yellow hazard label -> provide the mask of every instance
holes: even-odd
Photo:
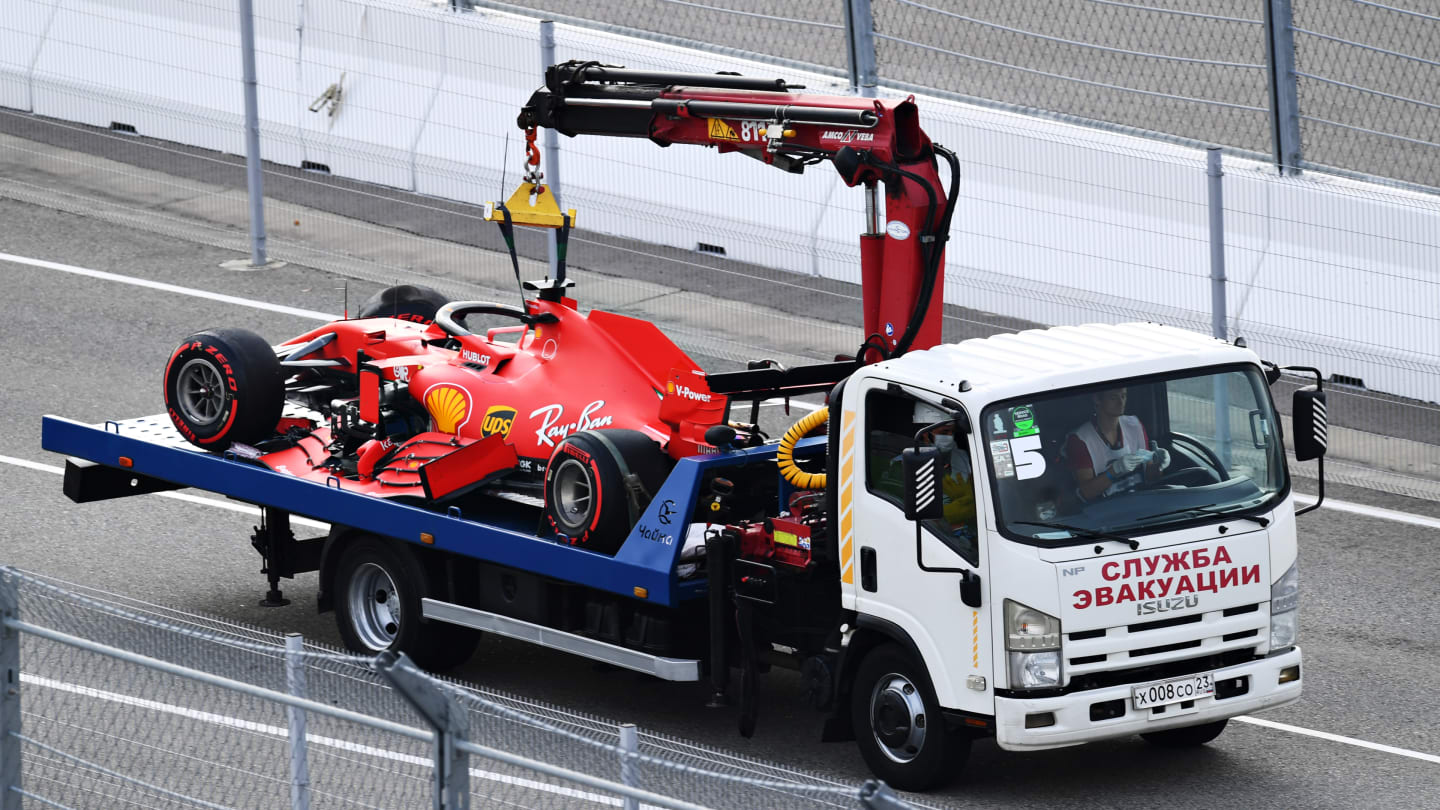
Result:
[[[710,138],[721,140],[736,141],[740,140],[739,136],[734,126],[720,119],[708,119],[708,133]]]

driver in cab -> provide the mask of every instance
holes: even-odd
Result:
[[[1135,489],[1143,482],[1154,482],[1170,464],[1169,452],[1149,440],[1147,432],[1137,416],[1126,414],[1127,388],[1106,389],[1092,395],[1093,413],[1090,419],[1068,434],[1063,455],[1075,479],[1079,496],[1084,502],[1092,502]]]
[[[943,516],[952,535],[972,541],[977,537],[977,522],[970,454],[962,442],[964,438],[955,436],[954,415],[922,402],[915,405],[914,423],[934,425],[922,436],[922,440],[941,452],[948,468],[942,480]]]

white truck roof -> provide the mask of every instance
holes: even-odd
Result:
[[[1226,363],[1255,363],[1259,360],[1253,352],[1192,331],[1151,323],[1129,323],[1113,325],[1097,324],[1036,329],[962,341],[917,351],[869,367],[891,380],[957,396],[962,379],[970,384],[972,396],[988,402],[1032,393],[1116,379]]]

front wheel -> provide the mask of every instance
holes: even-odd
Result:
[[[892,786],[903,790],[923,791],[943,784],[956,776],[963,767],[969,755],[969,738],[949,729],[923,668],[898,646],[889,643],[872,651],[863,659],[856,675],[852,692],[852,724],[861,753],[872,772]]]
[[[422,668],[438,671],[456,666],[468,659],[474,650],[478,634],[466,628],[422,619],[421,600],[430,594],[429,577],[414,553],[400,545],[400,541],[387,541],[371,536],[363,536],[349,542],[343,550],[334,575],[334,593],[339,632],[347,648],[362,654],[373,655],[386,650],[404,652]]]
[[[274,352],[262,337],[245,329],[226,328],[204,331],[186,338],[173,353],[165,370],[164,389],[167,412],[176,428],[188,441],[202,448],[223,450],[233,442],[252,444],[271,437],[281,416],[285,399],[285,374]]]
[[[1224,730],[1228,723],[1228,718],[1209,723],[1140,734],[1148,742],[1164,748],[1190,748],[1206,744],[1217,738]]]

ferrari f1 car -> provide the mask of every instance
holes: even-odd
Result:
[[[539,295],[518,307],[486,302],[449,302],[434,289],[406,286],[388,288],[366,303],[355,318],[332,322],[273,347],[257,334],[241,329],[213,329],[187,337],[175,350],[165,371],[165,401],[171,421],[189,442],[201,448],[240,455],[278,472],[377,496],[442,508],[485,486],[544,496],[549,527],[568,542],[611,553],[622,542],[636,511],[662,483],[674,458],[714,451],[704,434],[725,419],[725,397],[711,393],[700,368],[652,323],[607,312],[580,313],[560,282],[526,284]],[[465,328],[465,316],[491,316],[507,322],[478,333]]]

